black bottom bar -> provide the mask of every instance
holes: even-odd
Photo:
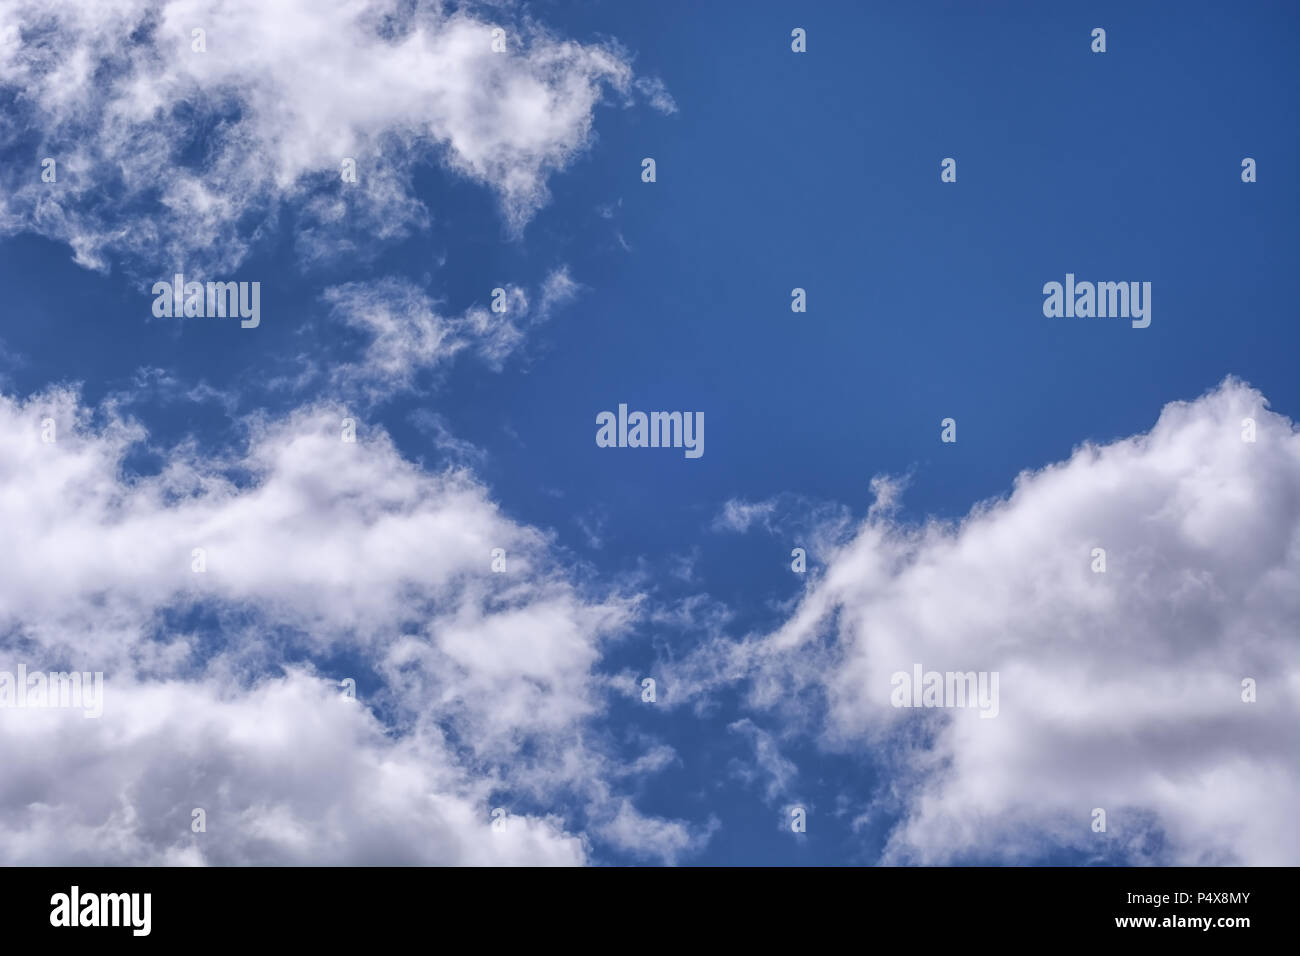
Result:
[[[1287,928],[1293,870],[1276,868],[1181,868],[717,869],[457,870],[443,869],[121,869],[0,869],[0,914],[8,943],[35,937],[52,942],[75,933],[79,942],[271,942],[368,944],[438,930],[430,944],[460,948],[467,943],[550,945],[561,941],[637,949],[716,939],[734,949],[737,942],[809,944],[831,933],[866,943],[902,935],[918,946],[947,941],[984,945],[993,940],[1130,939],[1136,943],[1205,941],[1220,946],[1278,936]],[[441,931],[470,937],[455,945]]]

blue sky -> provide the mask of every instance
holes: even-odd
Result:
[[[357,417],[362,436],[391,435],[396,455],[430,476],[460,466],[512,527],[541,531],[546,565],[589,603],[630,602],[588,669],[590,715],[484,755],[469,747],[451,761],[477,796],[586,840],[586,863],[849,864],[884,862],[1255,862],[1269,857],[1240,832],[1220,833],[1117,771],[1113,799],[1132,809],[1122,838],[1102,847],[1061,834],[1059,793],[1040,798],[1043,821],[1004,800],[994,807],[1020,835],[938,849],[902,822],[948,832],[919,811],[920,794],[961,790],[925,766],[965,739],[919,721],[878,737],[875,719],[845,712],[839,675],[870,656],[845,622],[903,615],[836,591],[804,662],[783,660],[770,642],[860,557],[875,529],[900,541],[947,520],[938,554],[962,542],[961,521],[978,503],[1010,496],[1018,475],[1151,430],[1167,403],[1199,400],[1230,376],[1246,384],[1192,406],[1216,422],[1257,393],[1271,405],[1280,465],[1248,487],[1191,458],[1080,472],[1099,523],[1144,528],[1168,509],[1133,486],[1172,474],[1169,502],[1198,474],[1224,499],[1247,498],[1283,538],[1268,552],[1281,579],[1294,583],[1295,441],[1288,422],[1300,409],[1293,283],[1300,199],[1292,166],[1300,148],[1294,5],[945,3],[551,3],[457,8],[474,30],[505,22],[516,59],[563,39],[617,58],[636,82],[562,57],[548,81],[574,70],[601,101],[560,102],[547,160],[513,146],[512,112],[482,119],[497,129],[422,132],[424,100],[394,89],[391,128],[373,128],[350,106],[298,112],[357,127],[364,199],[323,228],[319,209],[346,194],[329,151],[287,161],[258,82],[295,105],[292,70],[263,80],[234,63],[220,86],[201,70],[183,79],[107,59],[104,76],[150,78],[170,107],[141,124],[167,144],[113,142],[105,101],[87,93],[89,120],[48,94],[51,73],[16,54],[0,70],[0,159],[5,175],[0,386],[14,400],[74,384],[92,431],[124,413],[148,431],[111,474],[124,489],[162,474],[182,446],[249,493],[259,481],[228,465],[260,427],[321,403]],[[422,301],[443,320],[486,309],[494,287],[517,286],[528,300],[520,343],[499,353],[467,331],[463,350],[412,355],[397,385],[364,363],[368,327],[343,315]],[[139,597],[144,633],[183,623],[206,648],[171,678],[215,681],[232,614],[270,632],[302,635],[302,619],[278,619],[277,595]],[[370,647],[342,640],[326,652],[292,636],[268,642],[256,669],[229,678],[245,690],[303,661],[327,678],[348,671],[391,733],[402,710]],[[1123,571],[1151,607],[1046,605],[1044,616],[1123,633],[1119,652],[1141,653],[1134,619],[1176,620],[1154,571],[1189,559],[1154,530]],[[153,318],[151,285],[181,269],[192,278],[261,281],[261,325]],[[623,402],[633,409],[703,411],[706,454],[596,447],[594,416]],[[1151,282],[1152,322],[1044,317],[1042,286],[1069,273],[1081,280]],[[118,162],[162,184],[179,172],[248,202],[224,219],[183,218],[153,190],[95,178]],[[206,54],[226,66],[219,4],[189,4],[154,26],[160,38],[211,21]],[[863,589],[917,601],[906,567],[944,566],[925,541],[908,539],[886,581]],[[599,754],[599,797],[589,776],[543,773],[579,737]],[[248,182],[218,161],[237,135],[249,137],[239,160],[280,177]],[[1042,621],[1019,601],[989,607],[1033,640]],[[307,53],[267,24],[255,33],[281,64]],[[1210,642],[1236,670],[1237,625],[1227,613]],[[1228,518],[1213,521],[1206,553],[1235,554]],[[32,624],[17,597],[6,623],[11,653]],[[38,182],[42,155],[69,156],[62,185]],[[71,17],[55,26],[78,44],[106,25]],[[869,516],[882,475],[899,491],[885,518]],[[1044,768],[1009,758],[994,792]],[[1247,592],[1199,564],[1225,607]],[[379,197],[370,171],[393,162],[397,196]],[[7,15],[29,45],[40,16],[25,7]],[[413,18],[433,35],[456,18],[421,7]],[[1285,653],[1283,631],[1256,624],[1264,653]],[[1213,777],[1213,762],[1170,771],[1169,781]],[[725,521],[729,501],[757,506],[752,523]],[[534,187],[522,203],[509,190],[515,162]],[[1280,742],[1258,771],[1265,781],[1294,746]],[[1194,426],[1170,423],[1173,444],[1199,447]],[[433,710],[430,719],[471,734],[474,720]],[[808,808],[808,833],[790,833],[788,808]],[[635,681],[657,679],[661,702],[642,703]],[[791,573],[791,548],[809,548],[809,575]],[[81,141],[100,145],[83,173],[72,160]],[[1222,810],[1230,821],[1261,811],[1245,799]],[[387,609],[408,629],[425,605]],[[638,827],[618,826],[620,801],[636,806]],[[542,291],[557,273],[568,280],[551,307]],[[34,211],[57,189],[63,217]],[[807,289],[807,313],[790,311],[792,288]],[[1258,161],[1258,182],[1241,182],[1242,158]],[[135,860],[169,859],[145,838]],[[939,181],[944,157],[957,159],[957,182]],[[807,30],[807,53],[791,52],[792,28]],[[945,417],[957,420],[958,442],[939,441]],[[1092,28],[1106,29],[1106,52],[1090,51]],[[656,160],[657,182],[641,182],[642,158]],[[750,662],[717,682],[718,661]],[[289,859],[250,849],[240,862]],[[486,135],[505,160],[474,151]],[[89,233],[95,255],[73,259]],[[1055,591],[1050,576],[1025,593]]]

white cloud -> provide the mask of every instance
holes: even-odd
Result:
[[[405,865],[571,865],[586,862],[586,845],[552,818],[511,816],[502,831],[491,828],[488,781],[468,779],[447,747],[437,737],[410,735],[394,740],[367,710],[342,698],[328,683],[296,671],[239,692],[210,681],[167,681],[138,684],[113,674],[106,689],[106,717],[88,721],[74,711],[0,710],[0,749],[7,769],[0,784],[0,860],[9,865]],[[195,808],[204,811],[206,832],[192,832]]]
[[[851,520],[849,509],[839,504],[816,500],[795,493],[785,493],[760,501],[749,501],[738,498],[728,499],[711,523],[711,530],[718,532],[748,533],[752,530],[758,530],[770,535],[783,535],[820,552],[829,541],[842,537]],[[879,477],[872,481],[872,490],[876,497],[876,508],[886,508],[901,487],[898,482]]]
[[[671,866],[681,857],[701,850],[720,825],[715,817],[703,828],[694,828],[681,821],[668,820],[643,815],[628,802],[623,800],[614,816],[599,826],[600,835],[614,846],[641,858],[655,857]]]
[[[753,768],[743,765],[736,767],[736,774],[749,784],[763,777],[765,798],[771,803],[787,793],[798,775],[797,766],[781,754],[779,741],[770,733],[761,728],[747,717],[729,724],[728,730],[744,737],[750,742],[754,751]]]
[[[372,402],[414,388],[417,373],[441,366],[462,351],[470,350],[494,370],[521,347],[528,329],[550,318],[553,309],[574,297],[579,287],[564,267],[550,272],[531,303],[524,289],[511,285],[502,287],[504,312],[491,311],[491,302],[475,305],[458,315],[445,315],[431,297],[410,281],[392,278],[329,288],[323,296],[335,319],[362,333],[365,342],[359,361],[331,364],[330,372],[331,387],[360,395]]]
[[[599,742],[608,683],[594,670],[604,647],[627,628],[637,596],[591,593],[565,571],[546,536],[501,514],[482,487],[460,470],[430,475],[400,457],[383,431],[361,424],[356,444],[341,441],[341,411],[314,405],[281,420],[251,420],[247,452],[218,461],[189,446],[156,450],[166,463],[158,475],[124,476],[123,458],[148,436],[110,408],[86,409],[69,390],[55,390],[22,402],[0,397],[0,526],[5,529],[5,559],[0,581],[0,669],[105,671],[104,716],[90,721],[77,712],[0,709],[0,763],[8,768],[0,787],[0,859],[10,862],[583,862],[587,845],[562,822],[573,809],[627,839],[637,815],[608,781],[627,776]],[[488,829],[491,793],[507,792],[541,810],[514,815],[504,835]],[[187,831],[193,806],[209,811],[209,840]],[[357,679],[361,702],[347,705],[335,685],[342,676]],[[506,549],[507,573],[491,572],[492,548]],[[206,572],[192,571],[193,548],[206,551]],[[56,421],[56,442],[40,440],[45,418]]]
[[[725,502],[722,510],[715,518],[712,526],[714,531],[731,531],[745,534],[755,523],[770,530],[770,522],[776,506],[775,501],[749,502],[739,499],[730,499]]]
[[[411,168],[431,158],[497,192],[508,227],[518,231],[547,200],[547,179],[590,144],[595,107],[610,93],[625,103],[639,95],[665,113],[675,108],[660,82],[634,76],[627,53],[615,44],[584,44],[557,37],[529,19],[516,20],[510,7],[448,9],[433,0],[412,5],[394,0],[196,0],[95,0],[58,4],[17,0],[0,7],[0,89],[16,96],[16,110],[0,131],[0,144],[40,137],[27,166],[12,164],[0,213],[0,230],[29,229],[70,243],[80,264],[103,269],[119,253],[151,270],[229,270],[238,264],[287,199],[304,203],[299,248],[307,259],[360,250],[346,238],[347,226],[363,230],[370,240],[402,235],[427,223],[428,213],[411,189]],[[58,183],[41,183],[39,160],[48,155],[58,162]],[[343,185],[339,170],[345,157],[357,160],[358,184]],[[508,32],[508,53],[493,53],[491,31],[498,24]],[[205,30],[206,53],[192,50],[194,29]]]
[[[1300,435],[1251,388],[1231,380],[1197,401],[1168,404],[1150,433],[1104,446],[1085,445],[1064,462],[1020,476],[1010,497],[978,506],[960,525],[907,526],[884,507],[874,510],[847,544],[831,554],[784,627],[764,637],[713,646],[668,680],[683,694],[742,679],[750,681],[750,703],[788,715],[792,726],[815,726],[825,747],[886,755],[894,768],[880,797],[902,815],[888,842],[885,860],[933,863],[974,858],[1033,859],[1048,845],[1070,847],[1100,858],[1189,863],[1300,864],[1300,831],[1292,823],[1300,793],[1300,631]],[[928,670],[1000,672],[1000,715],[982,720],[976,710],[915,710],[890,706],[891,675],[919,663]],[[1095,806],[1108,810],[1108,833],[1093,834],[1090,813]],[[1259,702],[1242,703],[1240,681],[1258,680]],[[1092,572],[1092,548],[1106,549],[1107,572]],[[1258,422],[1257,442],[1242,441],[1242,419]]]

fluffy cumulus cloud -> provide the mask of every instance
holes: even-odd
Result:
[[[826,749],[872,754],[888,768],[887,782],[859,823],[890,825],[885,861],[935,863],[980,859],[1039,860],[1044,845],[1070,849],[1098,859],[1187,864],[1295,864],[1300,862],[1300,831],[1293,823],[1300,790],[1300,434],[1252,388],[1231,379],[1197,401],[1168,404],[1149,433],[1107,445],[1079,447],[1067,461],[1020,475],[1008,497],[978,505],[961,523],[909,525],[896,518],[896,488],[881,484],[882,502],[832,554],[783,626],[771,634],[710,645],[674,676],[698,695],[721,683],[746,682],[751,704],[813,731]],[[915,709],[892,706],[893,676],[921,664],[926,671],[999,673],[999,714],[983,719],[978,708]],[[1107,832],[1092,832],[1093,808],[1107,810]],[[1257,681],[1257,702],[1242,701],[1245,678]],[[1247,417],[1256,423],[1255,442],[1242,440]],[[1105,572],[1095,572],[1097,548],[1105,549]]]
[[[547,179],[589,144],[596,107],[604,98],[626,103],[637,97],[665,112],[675,108],[661,82],[634,75],[627,52],[613,44],[583,44],[555,36],[507,4],[475,5],[389,0],[106,0],[60,3],[13,0],[0,7],[0,93],[6,104],[0,142],[8,157],[0,230],[32,229],[70,244],[82,265],[106,269],[116,253],[155,268],[231,269],[274,222],[285,201],[296,202],[298,245],[308,259],[354,248],[343,225],[362,228],[371,239],[401,235],[427,223],[428,212],[411,189],[415,163],[434,160],[498,193],[507,226],[517,231],[547,199]],[[57,183],[40,181],[40,160],[56,159]],[[357,161],[357,184],[342,183],[343,160]],[[493,52],[493,30],[504,30],[505,52]]]
[[[245,419],[246,445],[229,455],[151,443],[147,428],[123,413],[138,395],[115,395],[95,409],[59,387],[25,399],[0,396],[0,671],[104,671],[103,717],[88,720],[75,710],[4,707],[0,720],[0,861],[34,863],[585,863],[598,839],[634,856],[671,861],[702,846],[711,830],[642,814],[622,789],[665,764],[662,745],[616,758],[600,723],[612,685],[599,669],[604,651],[635,619],[638,596],[599,585],[565,558],[548,534],[508,518],[465,467],[430,472],[402,458],[378,423],[360,421],[355,442],[342,440],[348,410],[298,397],[296,412]],[[30,231],[67,243],[82,266],[150,275],[231,270],[290,218],[299,259],[312,263],[344,253],[368,258],[437,215],[412,188],[417,167],[432,162],[497,194],[506,228],[517,233],[547,200],[547,180],[589,145],[598,104],[642,101],[665,113],[676,108],[661,82],[633,74],[629,53],[612,42],[578,43],[552,34],[514,3],[441,3],[436,0],[90,0],[53,5],[17,0],[0,5],[0,234]],[[329,289],[330,339],[358,337],[354,360],[329,363],[324,341],[293,386],[368,408],[465,351],[496,369],[578,286],[561,266],[531,289],[506,285],[504,314],[484,304],[450,315],[422,288],[394,276]],[[187,386],[160,372],[149,387],[185,393]],[[206,812],[207,833],[191,831],[192,810]],[[504,828],[491,825],[494,804],[510,812]],[[54,182],[40,179],[43,158],[56,161]],[[355,679],[358,700],[341,695],[343,677]],[[344,160],[355,160],[357,182],[343,182]],[[474,462],[461,442],[447,460]]]
[[[503,829],[493,829],[486,809],[490,804],[486,782],[467,779],[444,743],[411,735],[392,741],[374,717],[324,682],[297,671],[239,692],[208,682],[170,680],[136,684],[116,671],[108,683],[105,716],[90,720],[71,710],[5,710],[0,737],[7,772],[0,786],[0,856],[5,864],[159,865],[463,864],[571,865],[585,861],[586,845],[556,818],[509,816]]]
[[[615,785],[626,773],[601,746],[596,720],[606,707],[607,685],[596,664],[633,615],[634,595],[598,593],[561,562],[549,537],[502,514],[471,475],[457,469],[431,474],[402,459],[382,431],[361,425],[355,443],[342,440],[341,411],[311,405],[281,420],[250,420],[246,451],[222,459],[187,446],[155,450],[164,464],[155,474],[127,474],[126,457],[149,443],[144,428],[106,408],[88,409],[69,391],[56,390],[21,401],[0,398],[0,525],[6,532],[0,587],[0,671],[104,671],[103,716],[85,719],[80,711],[5,707],[0,714],[0,858],[6,862],[318,862],[569,863],[587,860],[589,845],[571,824],[577,811],[592,834],[671,836],[637,850],[663,859],[699,838],[682,823],[642,817]],[[494,799],[519,801],[502,831],[490,826]],[[345,676],[357,680],[358,700],[347,700],[338,685]],[[190,831],[195,807],[207,812],[207,833]],[[504,550],[505,573],[491,570],[496,548]]]

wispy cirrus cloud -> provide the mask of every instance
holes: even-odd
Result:
[[[498,371],[504,361],[521,348],[529,329],[548,320],[556,308],[573,298],[580,287],[564,267],[551,271],[532,295],[516,285],[501,286],[499,299],[474,305],[458,314],[449,314],[427,292],[409,280],[390,278],[327,288],[323,297],[333,319],[359,333],[362,341],[357,361],[332,362],[327,374],[335,393],[358,394],[371,403],[414,388],[419,373],[441,367],[463,352],[471,352],[490,368]]]

